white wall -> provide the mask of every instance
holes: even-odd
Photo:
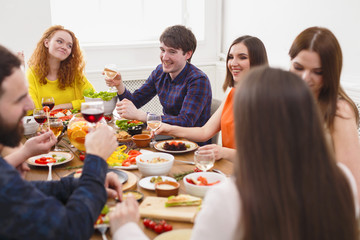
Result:
[[[295,37],[303,30],[312,26],[321,26],[330,29],[335,35],[339,41],[343,52],[343,61],[342,84],[348,88],[360,86],[360,73],[358,65],[360,64],[360,0],[304,0],[300,1],[290,0],[253,0],[249,1],[229,0],[224,0],[224,23],[223,27],[224,41],[222,46],[223,52],[227,52],[228,47],[236,37],[247,34],[259,37],[264,43],[267,49],[269,59],[271,66],[289,69],[289,62],[288,51]]]
[[[225,66],[223,62],[217,63],[219,51],[226,53],[230,44],[236,37],[246,34],[257,36],[262,40],[267,48],[270,64],[277,67],[288,69],[289,65],[288,49],[296,35],[306,28],[312,26],[323,26],[329,28],[337,37],[342,47],[344,58],[344,64],[342,78],[342,83],[349,94],[360,102],[360,71],[357,70],[360,63],[360,0],[304,0],[300,1],[288,0],[253,0],[249,1],[241,0],[223,0],[223,8],[221,12],[221,0],[206,0],[208,4],[206,18],[209,23],[205,32],[207,41],[199,43],[192,62],[197,65],[207,73],[212,83],[213,95],[218,98],[224,98],[221,88],[225,73]],[[26,59],[28,59],[45,29],[51,25],[50,0],[0,0],[0,44],[4,45],[15,51],[24,50]],[[159,62],[159,52],[157,44],[141,46],[135,50],[128,46],[116,47],[112,46],[102,47],[96,47],[82,46],[85,52],[87,63],[86,71],[89,79],[99,91],[106,89],[100,74],[103,64],[112,62],[120,64],[123,76],[127,80],[146,78],[151,71]],[[222,17],[218,14],[222,12]]]
[[[32,1],[24,0],[0,0],[0,44],[5,46],[15,52],[23,50],[25,55],[25,58],[28,59],[32,53],[38,41],[44,32],[51,25],[50,0],[36,0]]]

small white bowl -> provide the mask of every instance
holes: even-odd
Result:
[[[205,197],[206,193],[210,188],[219,184],[220,184],[226,180],[226,177],[220,174],[212,172],[196,172],[186,175],[183,179],[183,180],[185,187],[187,193],[194,196],[201,197],[201,198]],[[208,186],[201,186],[193,184],[187,182],[187,179],[196,179],[200,176],[204,177],[207,179],[208,183],[212,183],[218,181],[220,181],[220,183],[214,185]]]
[[[164,153],[152,152],[154,153],[145,153],[137,156],[136,158],[136,162],[139,170],[142,174],[144,176],[156,176],[167,175],[170,171],[173,165],[174,161],[174,156],[170,154]],[[155,158],[158,157],[168,160],[168,161],[160,163],[152,163],[146,162]]]
[[[117,96],[114,96],[111,100],[107,101],[105,101],[100,98],[94,98],[84,97],[85,101],[86,102],[99,101],[103,101],[104,103],[104,115],[107,115],[112,113],[116,106],[117,98]]]
[[[23,118],[24,134],[25,135],[30,135],[36,133],[37,129],[38,129],[39,125],[35,120],[33,116],[26,116]]]

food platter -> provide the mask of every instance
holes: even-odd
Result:
[[[70,152],[52,151],[54,152],[49,152],[48,154],[44,154],[32,157],[27,160],[27,162],[29,165],[36,166],[47,167],[47,164],[41,164],[35,163],[35,159],[36,160],[42,157],[52,157],[56,159],[66,158],[65,159],[64,161],[58,162],[53,163],[53,166],[64,164],[70,161],[74,158],[74,155]]]
[[[133,170],[138,169],[138,167],[135,163],[135,165],[125,166],[114,166],[113,168],[117,169],[128,170]]]
[[[55,109],[50,112],[50,117],[53,118],[58,118],[62,120],[62,121],[66,121],[70,120],[73,116],[73,112],[72,114],[71,110],[67,109]]]
[[[139,186],[140,186],[145,189],[150,190],[155,190],[155,183],[151,183],[150,181],[152,177],[159,177],[157,176],[149,176],[144,178],[139,181]],[[162,181],[171,181],[176,182],[176,180],[174,178],[166,176],[162,176],[160,177],[164,180]]]
[[[156,150],[168,153],[184,153],[193,151],[197,149],[198,147],[197,143],[191,141],[183,140],[168,140],[170,141],[162,141],[157,143],[154,147]],[[181,150],[177,151],[169,150],[164,149],[164,145],[166,142],[170,143],[171,142],[180,142],[185,143],[183,144],[190,146],[185,150]]]

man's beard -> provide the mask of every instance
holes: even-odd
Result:
[[[15,147],[18,146],[22,138],[24,132],[24,128],[22,124],[19,123],[21,122],[24,115],[25,117],[25,112],[22,117],[15,123],[17,124],[12,125],[6,124],[3,117],[2,117],[0,113],[0,144],[11,147]]]

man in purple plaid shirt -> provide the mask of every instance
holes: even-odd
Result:
[[[137,90],[131,93],[126,89],[119,73],[114,80],[106,79],[107,85],[116,87],[118,91],[119,102],[116,109],[120,116],[129,119],[134,119],[146,122],[147,113],[138,109],[147,103],[157,94],[163,109],[162,121],[169,124],[188,127],[203,126],[210,117],[210,110],[212,97],[211,86],[207,75],[189,62],[196,48],[196,39],[193,33],[185,27],[180,25],[176,25],[167,28],[160,37],[160,58],[161,62],[151,74],[145,83]]]

